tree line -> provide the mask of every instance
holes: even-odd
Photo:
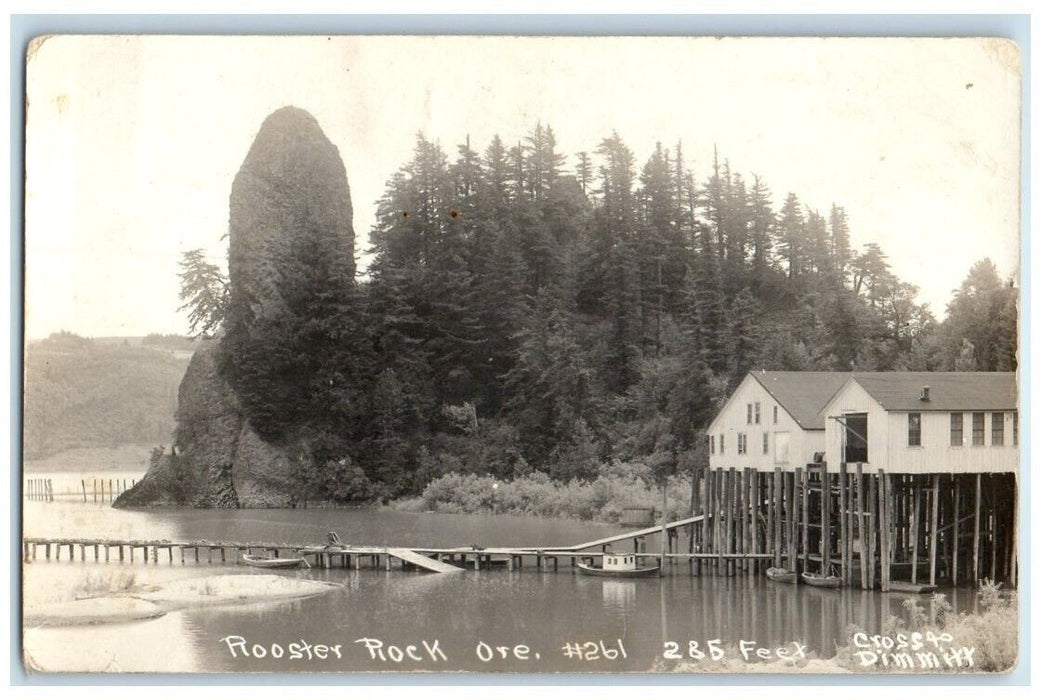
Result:
[[[416,492],[432,479],[448,472],[474,472],[507,479],[540,471],[561,480],[594,478],[608,463],[637,462],[662,475],[695,468],[706,461],[702,430],[747,370],[1008,370],[1016,368],[1018,290],[987,259],[976,264],[953,296],[942,324],[916,299],[917,287],[896,277],[879,245],[851,246],[851,221],[838,203],[819,211],[791,192],[776,198],[763,176],[742,174],[718,156],[700,173],[684,157],[682,144],[658,145],[642,164],[616,132],[602,139],[594,152],[563,153],[550,127],[539,124],[514,145],[495,137],[479,151],[467,139],[452,153],[420,134],[411,157],[387,182],[370,236],[373,259],[364,277],[352,282],[317,250],[300,250],[285,318],[268,320],[247,348],[222,336],[224,352],[236,353],[234,385],[251,422],[265,439],[301,450],[301,484],[327,498],[353,500]],[[182,294],[194,332],[213,332],[226,321],[228,286],[219,270],[194,250],[182,260]]]

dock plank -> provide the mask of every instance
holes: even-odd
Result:
[[[388,548],[386,553],[414,565],[436,573],[447,573],[464,572],[462,568],[431,558],[409,549],[399,548]]]

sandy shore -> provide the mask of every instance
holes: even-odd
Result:
[[[175,609],[216,605],[229,605],[287,600],[322,594],[340,588],[337,584],[275,575],[231,574],[178,580],[143,590],[133,590],[81,599],[26,606],[24,613],[26,626],[60,626],[113,623],[155,618]]]

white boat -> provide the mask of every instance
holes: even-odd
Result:
[[[577,564],[580,572],[586,575],[605,577],[637,577],[650,576],[658,573],[660,568],[657,564],[649,567],[636,567],[636,555],[632,553],[604,553],[602,566],[595,566],[591,564],[581,563]]]

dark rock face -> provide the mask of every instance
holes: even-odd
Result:
[[[345,169],[337,150],[308,112],[286,106],[265,119],[234,181],[230,199],[229,277],[231,293],[223,338],[205,343],[194,355],[179,388],[174,455],[164,455],[135,488],[120,496],[115,507],[186,505],[205,508],[254,507],[284,507],[293,503],[293,478],[302,452],[290,440],[266,441],[249,421],[248,392],[235,389],[236,372],[222,372],[222,360],[249,346],[251,335],[263,332],[265,322],[290,316],[303,300],[293,297],[301,293],[296,280],[320,266],[324,285],[352,285],[354,272],[352,213]]]
[[[316,249],[323,262],[342,272],[345,283],[351,283],[354,273],[352,210],[345,168],[336,148],[323,133],[313,116],[298,108],[284,107],[271,114],[263,123],[233,183],[230,200],[229,276],[231,284],[231,324],[250,323],[254,318],[282,313],[286,304],[294,300],[285,298],[302,257]]]

